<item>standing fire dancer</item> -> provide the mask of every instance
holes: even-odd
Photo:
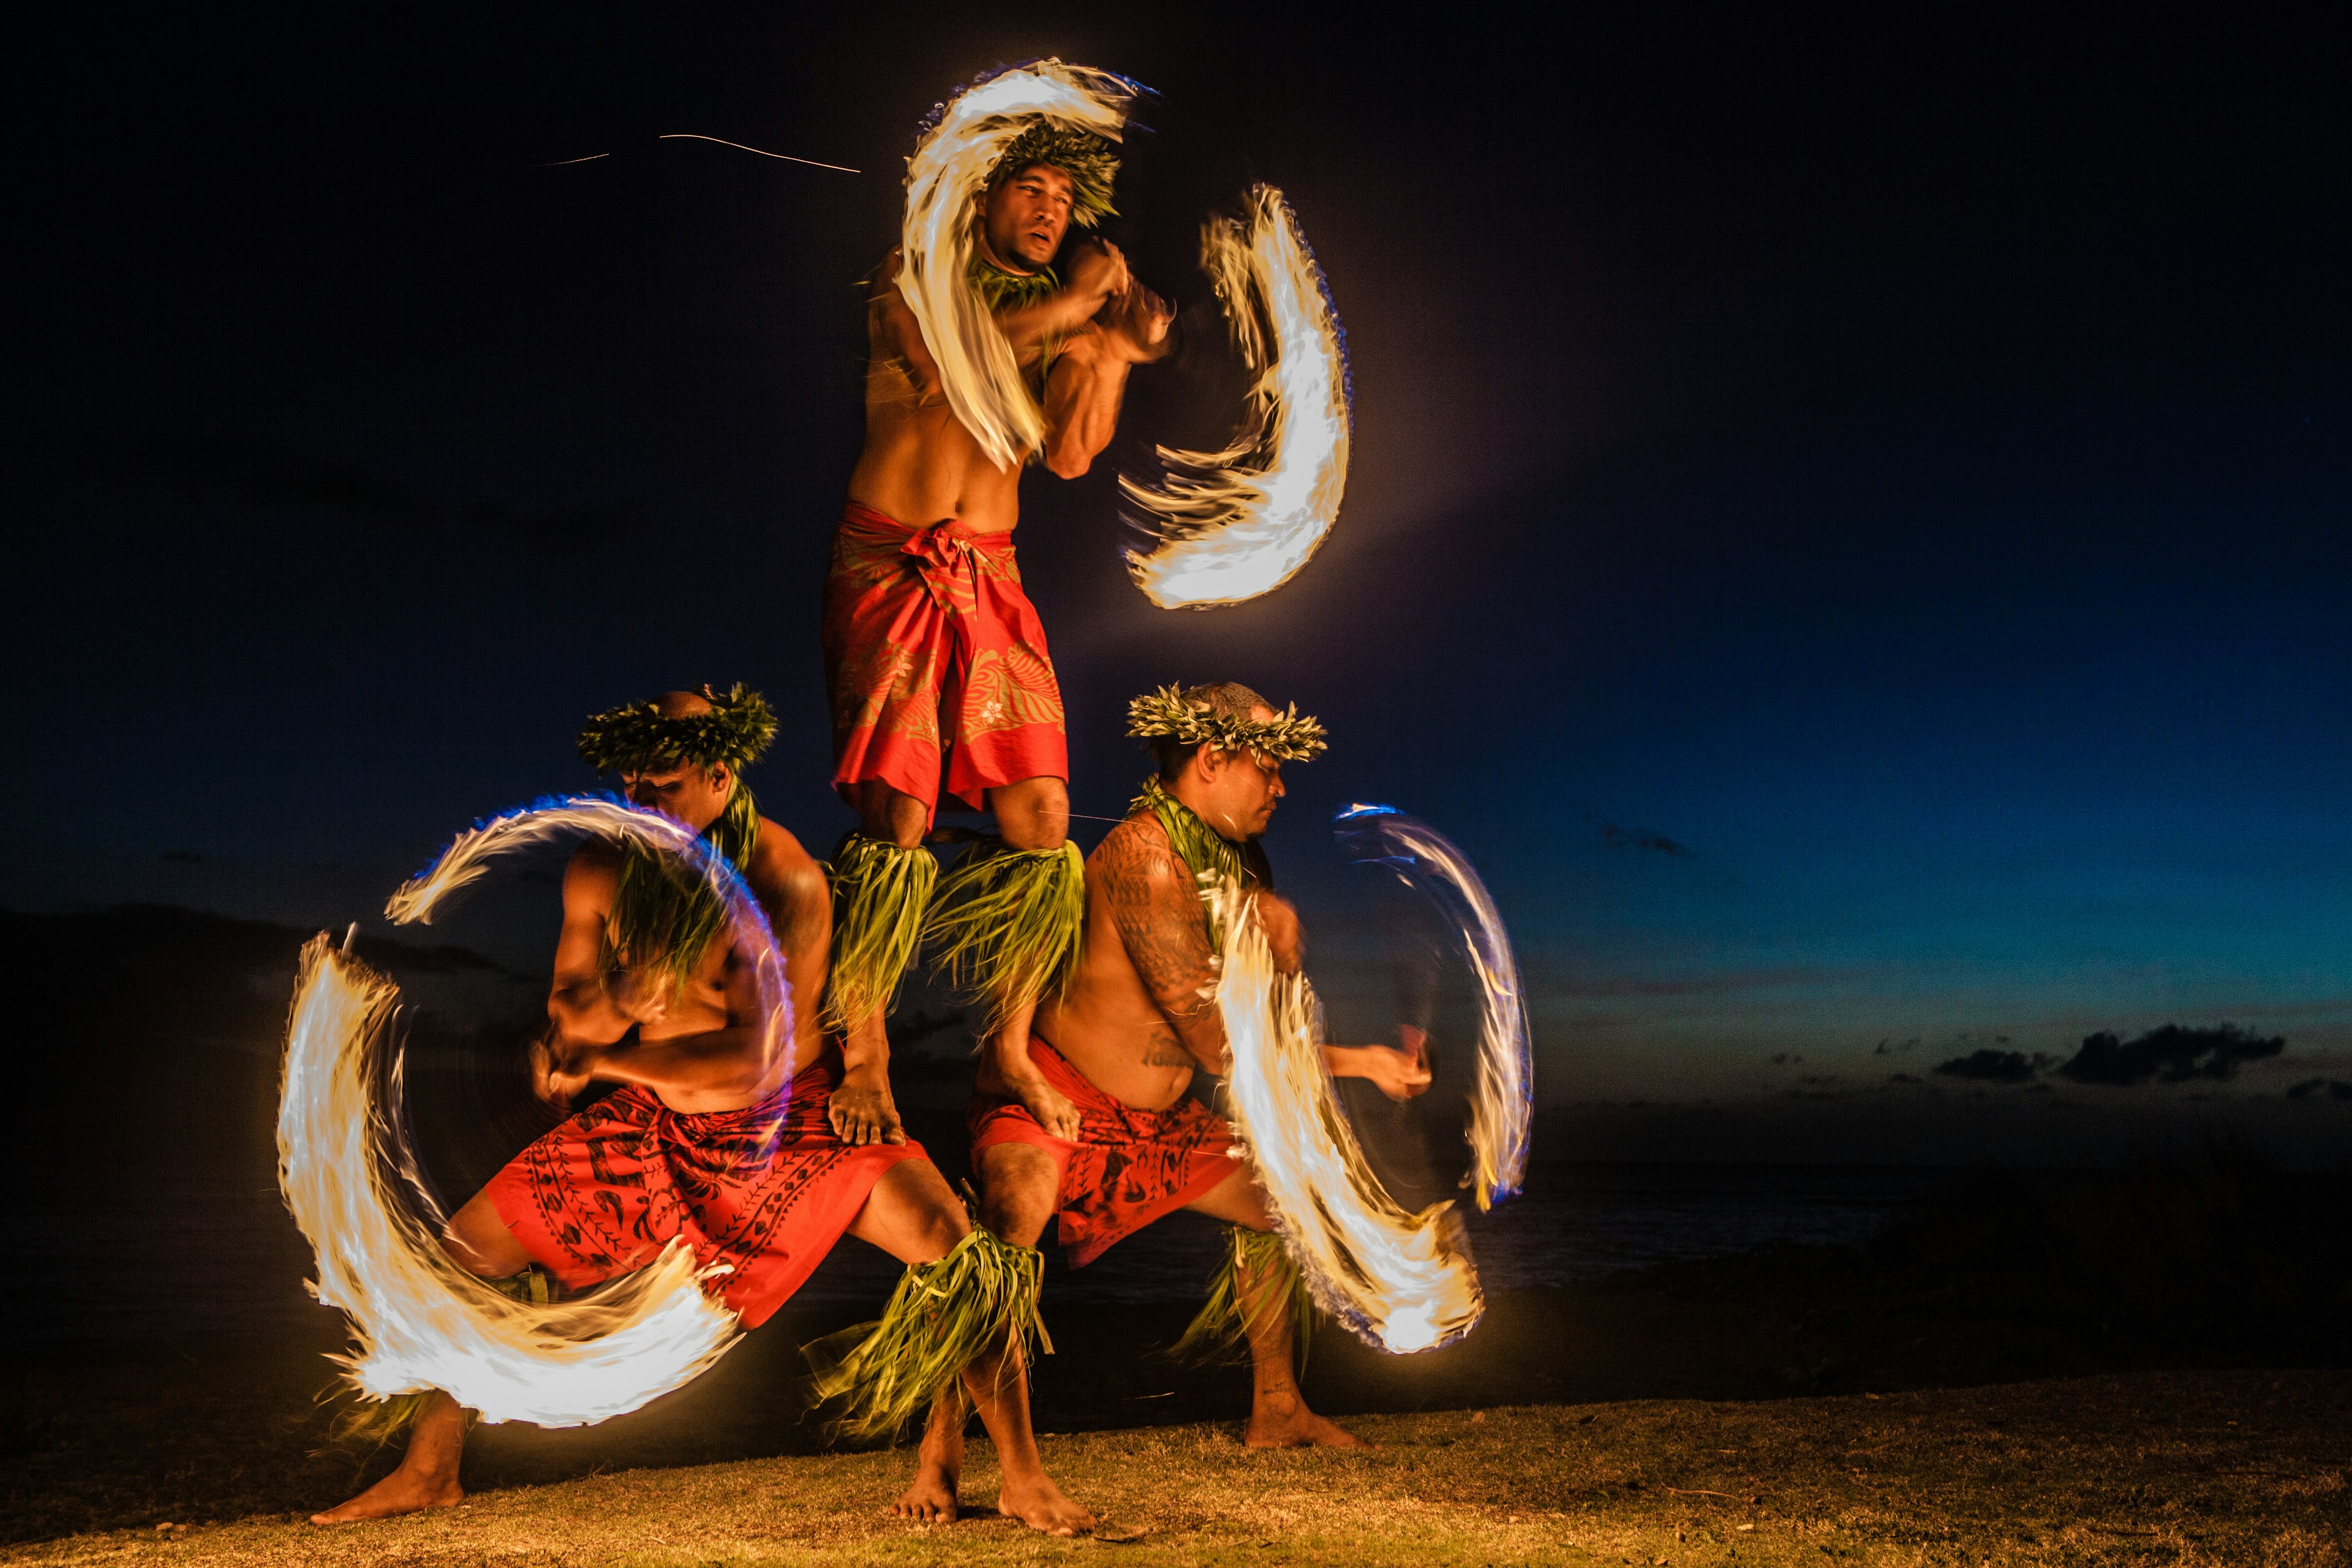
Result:
[[[823,643],[833,710],[837,789],[861,816],[834,860],[837,912],[827,1023],[860,1041],[879,1038],[890,1001],[927,926],[949,963],[990,1004],[983,1080],[1042,1109],[1047,1091],[1025,1056],[1026,1025],[1039,997],[1066,968],[1080,931],[1082,858],[1067,841],[1066,747],[1063,704],[1038,616],[1023,591],[1013,544],[1023,462],[1037,460],[1063,479],[1083,476],[1113,435],[1130,367],[1160,357],[1167,348],[1170,309],[1133,279],[1118,247],[1088,237],[1055,269],[1072,223],[1089,227],[1111,210],[1114,143],[1042,115],[1008,144],[970,206],[970,263],[961,279],[1042,413],[1043,443],[1001,466],[952,408],[934,353],[905,294],[907,252],[891,253],[869,303],[866,446],[852,475],[825,592]],[[938,867],[923,843],[938,805],[943,766],[948,793],[994,813],[998,837],[974,845],[933,894]]]

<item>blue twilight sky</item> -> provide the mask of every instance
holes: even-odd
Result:
[[[1189,259],[1199,216],[1263,178],[1293,197],[1349,328],[1358,417],[1348,507],[1329,545],[1291,586],[1236,610],[1168,615],[1125,584],[1109,469],[1141,440],[1201,425],[1198,389],[1138,376],[1123,442],[1086,480],[1027,479],[1021,549],[1070,703],[1076,809],[1116,816],[1140,768],[1118,730],[1125,698],[1156,682],[1236,677],[1323,717],[1335,750],[1295,774],[1274,853],[1311,916],[1344,933],[1351,898],[1323,825],[1349,799],[1393,801],[1454,835],[1488,873],[1528,971],[1547,1105],[1738,1104],[1781,1158],[1831,1135],[1790,1110],[1829,1096],[1857,1118],[1913,1116],[1962,1156],[1969,1096],[2147,1110],[2234,1105],[2307,1152],[2340,1145],[2352,1107],[2293,1084],[2352,1080],[2352,640],[2345,630],[2352,326],[2346,283],[2341,27],[2008,24],[1969,10],[1832,23],[1667,8],[1524,32],[1344,37],[1280,16],[1212,34],[1196,15],[958,8],[928,26],[752,16],[310,20],[293,28],[59,22],[27,54],[89,133],[28,156],[8,440],[17,481],[5,630],[16,774],[35,786],[0,846],[0,902],[22,908],[152,899],[310,923],[355,919],[468,818],[583,778],[568,737],[586,710],[687,681],[751,679],[782,710],[785,736],[755,778],[769,810],[823,852],[847,821],[832,798],[814,619],[827,534],[856,441],[856,278],[892,242],[899,161],[929,103],[990,64],[1052,52],[1126,70],[1158,89],[1124,174],[1114,237],[1180,302],[1206,293]],[[2220,1084],[2109,1090],[1938,1080],[1934,1066],[1984,1046],[2067,1058],[2085,1034],[2172,1022],[2284,1034],[2288,1050]],[[861,168],[842,175],[654,137],[694,130]]]

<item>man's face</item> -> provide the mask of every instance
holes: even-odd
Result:
[[[1033,272],[1049,266],[1060,248],[1071,221],[1073,189],[1070,178],[1061,171],[1045,164],[1035,164],[988,189],[983,198],[983,227],[989,246],[999,261]]]
[[[724,811],[732,780],[725,768],[709,770],[672,763],[655,763],[642,771],[623,773],[624,793],[635,805],[661,812],[679,821],[698,833],[708,828]]]
[[[1224,837],[1253,839],[1265,832],[1285,791],[1278,762],[1249,751],[1211,752],[1206,750],[1195,754],[1202,760],[1202,777],[1207,788],[1207,810],[1200,814]],[[1276,717],[1271,710],[1262,707],[1253,710],[1252,719],[1263,722]]]

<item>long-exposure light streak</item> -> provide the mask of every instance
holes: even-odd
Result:
[[[1130,573],[1145,595],[1162,608],[1206,607],[1247,600],[1278,588],[1307,563],[1335,522],[1344,493],[1350,439],[1349,390],[1344,333],[1326,284],[1290,206],[1278,190],[1261,184],[1251,192],[1243,218],[1214,218],[1202,228],[1202,263],[1223,300],[1237,349],[1255,377],[1234,442],[1217,453],[1157,447],[1162,476],[1154,483],[1121,474],[1120,487],[1129,520],[1155,535],[1154,548],[1127,552]]]
[[[1119,139],[1135,85],[1107,72],[1048,59],[995,75],[967,89],[941,109],[909,159],[898,288],[919,323],[951,410],[999,470],[1013,470],[1045,438],[1044,415],[1003,331],[965,279],[972,255],[977,198],[1004,149],[1039,118],[1113,140]]]
[[[792,162],[804,165],[853,174],[862,173],[859,169],[769,151],[726,139],[698,133],[661,133],[656,140],[698,140],[735,148],[775,160]]]
[[[1227,1091],[1235,1132],[1250,1154],[1282,1236],[1318,1305],[1374,1347],[1398,1354],[1437,1348],[1467,1333],[1485,1310],[1483,1294],[1458,1215],[1449,1200],[1413,1213],[1395,1203],[1375,1175],[1336,1100],[1322,1053],[1320,1006],[1304,975],[1278,973],[1249,898],[1232,882],[1210,894],[1224,938],[1217,999],[1230,1053]]]
[[[1354,860],[1383,865],[1408,887],[1428,899],[1456,935],[1480,991],[1480,1031],[1475,1087],[1470,1100],[1469,1141],[1473,1154],[1472,1190],[1480,1210],[1489,1209],[1520,1192],[1529,1147],[1533,1101],[1531,1040],[1523,991],[1510,940],[1491,896],[1465,856],[1435,829],[1387,805],[1355,805],[1343,809],[1335,819],[1335,834]]]
[[[511,1300],[451,1259],[442,1242],[445,1222],[415,1159],[401,1095],[402,1066],[393,1027],[398,989],[320,936],[306,947],[288,1038],[278,1121],[280,1188],[318,1258],[317,1298],[350,1316],[354,1352],[336,1358],[351,1385],[374,1399],[437,1387],[490,1421],[522,1420],[551,1427],[588,1424],[620,1415],[693,1379],[740,1337],[734,1313],[708,1297],[691,1248],[674,1241],[650,1264],[580,1297],[549,1305]],[[395,895],[387,912],[397,921],[425,920],[446,897],[478,879],[495,854],[581,829],[682,857],[731,907],[736,942],[754,962],[767,1049],[778,1051],[790,1037],[790,999],[767,920],[737,875],[682,824],[600,796],[547,799],[476,827]]]

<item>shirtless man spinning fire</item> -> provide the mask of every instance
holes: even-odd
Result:
[[[1213,1215],[1234,1226],[1225,1271],[1187,1346],[1244,1342],[1253,1370],[1254,1405],[1244,1439],[1253,1447],[1361,1446],[1354,1436],[1307,1408],[1293,1373],[1293,1342],[1305,1333],[1304,1303],[1248,1160],[1236,1154],[1230,1126],[1187,1093],[1196,1072],[1225,1070],[1224,1031],[1213,1000],[1215,952],[1201,877],[1234,878],[1251,889],[1279,966],[1295,971],[1301,958],[1301,929],[1293,909],[1272,893],[1270,869],[1257,840],[1284,795],[1281,763],[1310,759],[1326,747],[1320,724],[1292,710],[1280,714],[1248,687],[1225,683],[1158,692],[1131,705],[1130,733],[1151,739],[1160,768],[1128,816],[1087,861],[1087,928],[1080,960],[1066,991],[1040,1005],[1026,1046],[1035,1069],[1073,1110],[1067,1132],[1044,1125],[1017,1096],[982,1093],[971,1112],[984,1226],[1013,1247],[1034,1247],[1055,1215],[1072,1264],[1086,1265],[1113,1243],[1181,1206]],[[1333,1075],[1363,1077],[1397,1100],[1422,1093],[1432,1079],[1421,1056],[1381,1046],[1323,1047]],[[927,1463],[960,1444],[960,1429],[935,1421],[924,1438]]]
[[[551,1029],[533,1055],[541,1096],[563,1107],[597,1079],[622,1086],[532,1143],[454,1215],[444,1237],[451,1256],[478,1277],[524,1289],[583,1290],[651,1261],[672,1238],[684,1237],[746,1328],[762,1323],[803,1283],[844,1233],[882,1248],[908,1265],[909,1282],[834,1381],[853,1430],[877,1431],[936,1401],[959,1429],[975,1405],[1003,1461],[1003,1510],[1041,1530],[1068,1536],[1094,1523],[1045,1477],[1031,1430],[1019,1338],[1034,1319],[1034,1292],[989,1290],[984,1275],[1002,1279],[1010,1249],[970,1226],[964,1210],[923,1151],[875,1116],[887,1061],[830,1041],[813,1005],[796,1009],[791,1040],[767,1060],[753,968],[722,902],[668,858],[593,840],[573,854],[563,882],[564,919],[548,1004]],[[595,716],[579,740],[584,759],[620,774],[631,800],[692,826],[740,871],[773,928],[793,997],[814,997],[821,990],[831,921],[823,870],[782,827],[762,816],[740,775],[772,737],[775,721],[756,691],[680,691]],[[385,1479],[312,1521],[328,1524],[412,1512],[460,1500],[459,1465],[470,1417],[446,1392],[419,1398],[404,1460]],[[953,1517],[957,1473],[926,1465],[897,1510]],[[912,1331],[929,1342],[921,1359],[896,1353]]]

